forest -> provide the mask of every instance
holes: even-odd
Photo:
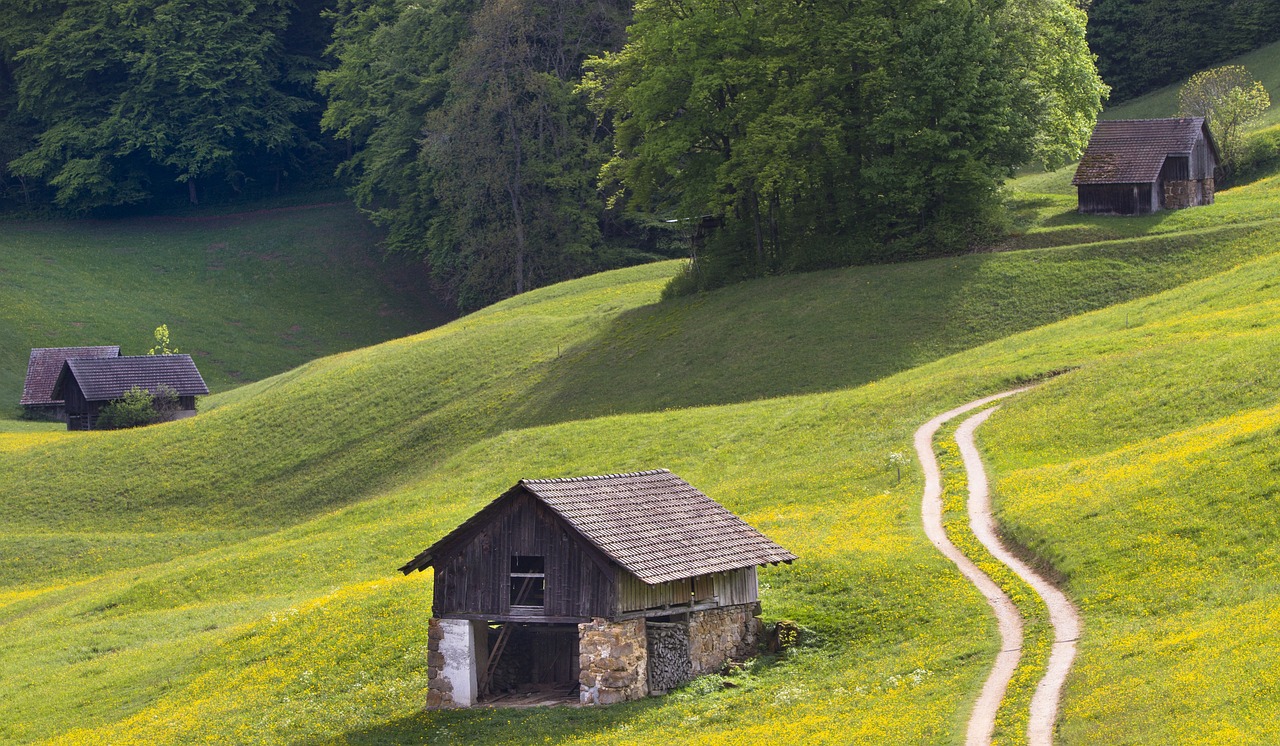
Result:
[[[340,184],[385,232],[385,249],[422,258],[443,297],[465,310],[560,280],[661,255],[695,255],[675,290],[710,287],[742,277],[962,251],[991,240],[1005,225],[997,186],[1018,166],[1033,162],[1053,167],[1076,158],[1107,95],[1130,97],[1210,61],[1280,36],[1280,11],[1265,1],[1097,0],[1086,10],[1073,0],[840,0],[817,3],[764,0],[118,0],[12,0],[0,6],[0,206],[12,212],[95,217],[256,199]]]

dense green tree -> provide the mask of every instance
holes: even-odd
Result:
[[[626,1],[550,0],[488,0],[477,5],[457,0],[420,5],[399,0],[366,0],[341,6],[332,52],[340,64],[320,77],[330,101],[324,124],[352,145],[352,157],[341,167],[355,199],[389,230],[388,247],[423,255],[440,287],[463,308],[472,308],[527,289],[599,268],[602,227],[607,211],[593,181],[608,152],[601,128],[575,89],[585,57],[621,44],[628,12]]]
[[[602,205],[595,189],[595,175],[606,157],[582,98],[574,90],[583,58],[621,40],[626,13],[622,4],[577,0],[489,0],[473,15],[473,35],[462,44],[450,70],[451,89],[447,103],[428,117],[424,153],[428,168],[438,176],[437,195],[442,207],[428,256],[433,270],[465,308],[574,275],[593,266],[592,253],[601,241],[599,222]]]
[[[627,187],[640,207],[665,211],[675,218],[723,225],[693,265],[701,284],[723,282],[733,276],[958,250],[991,237],[1000,225],[996,186],[1009,169],[1036,156],[1052,163],[1077,155],[1106,94],[1083,40],[1084,15],[1065,0],[1012,0],[1008,2],[851,0],[813,5],[775,0],[641,0],[624,50],[591,61],[584,85],[599,111],[615,115],[615,154],[603,175]]]
[[[53,0],[13,0],[0,14],[0,25],[16,24],[5,31],[6,45],[14,51],[9,64],[18,110],[36,124],[35,144],[8,162],[11,174],[50,185],[58,205],[81,210],[146,201],[167,182],[184,184],[191,202],[198,202],[202,181],[216,179],[237,189],[266,163],[277,175],[296,153],[314,145],[303,122],[314,103],[299,93],[311,91],[315,63],[285,50],[291,23],[297,21],[298,6],[288,0]],[[307,6],[315,12],[325,3],[314,0]]]
[[[320,73],[319,84],[328,101],[322,124],[348,145],[348,156],[339,169],[354,200],[388,231],[387,246],[398,251],[424,254],[432,233],[432,223],[440,214],[433,174],[425,168],[421,147],[427,114],[442,106],[449,89],[450,60],[469,33],[473,0],[445,0],[423,4],[389,0],[343,0],[334,13],[336,20],[330,54],[338,61],[334,69]]]

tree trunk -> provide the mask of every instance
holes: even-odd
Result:
[[[764,249],[763,228],[761,222],[761,216],[758,195],[753,188],[750,192],[750,203],[749,208],[751,212],[755,237],[755,249],[757,262],[759,270],[763,273],[765,266]]]
[[[190,204],[194,206],[199,204],[196,181],[194,178],[187,179],[188,193]]]

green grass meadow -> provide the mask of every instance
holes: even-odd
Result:
[[[913,466],[899,483],[887,457],[910,449],[913,430],[934,414],[981,395],[1061,373],[1006,404],[979,434],[993,472],[1000,517],[1015,538],[1055,566],[1084,610],[1085,634],[1059,728],[1062,743],[1266,743],[1280,714],[1270,662],[1280,655],[1275,471],[1270,446],[1279,429],[1280,259],[1268,181],[1222,194],[1218,205],[1145,222],[1105,224],[1106,240],[1058,244],[1056,230],[1096,230],[1045,207],[1024,210],[1023,249],[763,280],[659,304],[660,291],[679,263],[639,266],[538,290],[425,332],[323,358],[207,398],[198,418],[135,431],[65,434],[16,424],[0,437],[0,740],[16,743],[573,743],[956,743],[998,641],[984,601],[927,542],[919,525],[920,480]],[[801,649],[733,676],[704,678],[674,695],[608,708],[423,712],[431,574],[402,578],[394,568],[517,480],[662,467],[680,474],[800,556],[797,564],[761,571],[765,616],[796,619],[807,631]],[[246,223],[244,241],[268,234]]]
[[[1280,175],[1219,193],[1215,206],[1139,218],[1078,216],[1067,171],[1023,176],[1008,185],[1016,230],[997,251],[918,262],[766,278],[695,296],[658,301],[679,261],[633,267],[533,291],[449,323],[414,271],[378,258],[375,233],[351,207],[310,206],[237,216],[70,223],[0,222],[0,396],[16,403],[30,346],[121,343],[126,354],[146,352],[153,327],[165,322],[213,387],[196,418],[133,431],[67,433],[47,424],[0,420],[0,743],[577,744],[957,744],[999,640],[984,600],[930,545],[920,527],[918,467],[897,478],[889,454],[910,452],[914,429],[941,410],[1033,380],[1041,385],[1007,401],[978,435],[992,473],[998,515],[1009,536],[1054,569],[1083,610],[1084,634],[1062,710],[1058,741],[1067,744],[1274,744],[1280,704],[1274,661],[1280,657],[1280,480],[1274,445],[1280,432]],[[734,675],[706,677],[669,696],[611,707],[423,712],[431,573],[402,577],[394,569],[522,477],[559,477],[669,467],[801,557],[794,565],[761,570],[764,616],[795,619],[805,630],[800,648]],[[1170,114],[1160,93],[1109,112],[1120,117]],[[1280,51],[1260,50],[1254,72],[1273,86]],[[1019,744],[1020,715],[1004,711],[997,742]]]
[[[120,344],[122,354],[144,354],[154,344],[153,329],[167,323],[178,349],[191,354],[214,392],[283,372],[316,357],[365,346],[439,325],[450,316],[426,290],[424,278],[407,263],[384,260],[376,247],[380,235],[348,204],[293,207],[244,215],[141,218],[110,221],[1,221],[0,226],[0,397],[0,416],[12,416],[22,389],[28,353],[32,347]]]

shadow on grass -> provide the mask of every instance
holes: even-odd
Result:
[[[1157,292],[1203,277],[1267,249],[1269,242],[1256,239],[1258,229],[1241,226],[1205,236],[1172,234],[1044,252],[979,254],[902,264],[860,267],[751,281],[705,294],[666,301],[623,313],[590,341],[561,353],[540,385],[529,391],[510,420],[513,426],[534,426],[593,417],[735,403],[789,395],[811,394],[859,386],[1028,329]]]
[[[557,743],[569,737],[579,738],[618,727],[643,711],[659,705],[660,699],[599,707],[476,708],[462,710],[424,711],[368,727],[350,731],[335,739],[314,739],[295,741],[296,746],[318,746],[337,742],[357,746],[386,746],[406,744],[438,744],[451,746],[470,743],[501,744]]]

